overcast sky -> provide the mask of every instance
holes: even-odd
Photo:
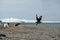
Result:
[[[42,20],[47,21],[60,21],[60,0],[0,0],[0,18],[19,18],[23,19],[21,18],[30,19],[36,20],[35,19],[36,14],[38,14],[38,16],[42,15],[43,16]]]

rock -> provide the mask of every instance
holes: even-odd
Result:
[[[0,37],[6,37],[6,35],[4,34],[0,34]]]

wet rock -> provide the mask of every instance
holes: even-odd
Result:
[[[0,34],[0,37],[6,37],[6,35],[4,34]]]

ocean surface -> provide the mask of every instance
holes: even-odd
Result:
[[[23,23],[20,25],[29,26],[36,26],[41,27],[39,26],[50,27],[60,27],[60,23],[41,23],[37,25],[34,23]]]

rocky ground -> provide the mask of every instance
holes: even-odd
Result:
[[[5,37],[0,37],[0,40],[60,40],[60,30],[58,28],[48,27],[39,27],[27,26],[19,26],[17,27],[13,27],[5,28],[1,27],[0,30],[0,34],[5,34],[7,36]]]

